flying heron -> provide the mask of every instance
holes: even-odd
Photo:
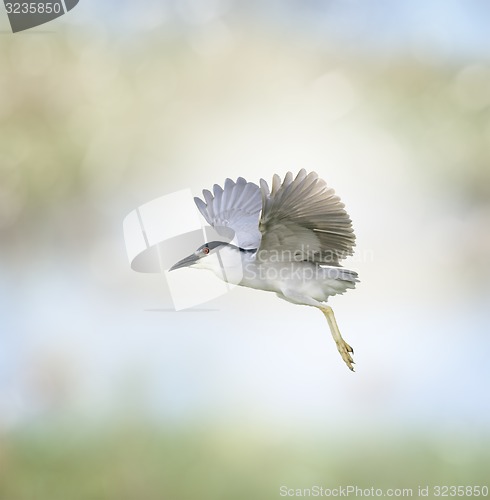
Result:
[[[315,172],[307,173],[303,168],[294,179],[291,172],[287,173],[283,181],[277,174],[273,177],[272,190],[262,178],[259,186],[240,177],[236,182],[226,178],[223,188],[214,184],[213,193],[207,190],[202,191],[204,200],[196,197],[195,202],[199,210],[208,223],[221,235],[231,231],[234,236],[232,242],[210,241],[199,247],[194,253],[175,264],[170,270],[191,266],[210,270],[223,280],[256,289],[275,292],[279,297],[291,303],[316,307],[325,315],[332,335],[342,359],[353,372],[353,349],[341,336],[332,308],[326,303],[329,297],[355,287],[358,281],[356,272],[341,267],[340,261],[353,253],[355,238],[350,219],[340,199]]]

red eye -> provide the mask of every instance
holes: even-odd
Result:
[[[210,253],[208,252],[210,251],[208,247],[204,247],[203,249],[203,253],[206,255]]]

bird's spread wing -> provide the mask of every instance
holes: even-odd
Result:
[[[257,185],[239,177],[236,182],[227,178],[223,188],[215,184],[213,188],[213,193],[207,190],[203,190],[204,201],[197,197],[194,200],[199,210],[208,223],[216,229],[222,235],[229,235],[229,229],[233,230],[236,242],[242,249],[257,248],[260,243],[261,235],[258,228],[259,214],[262,208],[261,192]]]
[[[271,191],[265,181],[261,178],[262,210],[259,227],[262,237],[257,258],[285,260],[305,260],[321,264],[338,265],[340,260],[352,254],[355,240],[350,218],[344,209],[344,205],[334,191],[314,172],[307,174],[303,168],[294,179],[289,171],[281,184],[280,176],[274,175]]]

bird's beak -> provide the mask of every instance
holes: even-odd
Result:
[[[169,270],[170,271],[181,268],[190,266],[196,263],[199,259],[199,258],[196,254],[192,254],[187,257],[181,260],[172,266]]]

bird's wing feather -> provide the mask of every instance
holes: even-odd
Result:
[[[291,172],[287,173],[282,183],[279,175],[274,175],[271,191],[265,181],[261,178],[262,211],[259,226],[262,236],[258,258],[271,259],[275,252],[280,260],[306,260],[322,264],[339,265],[339,261],[353,253],[355,238],[350,219],[340,199],[314,171],[308,174],[303,168],[294,179]]]
[[[216,229],[219,234],[227,235],[227,229],[233,229],[238,246],[242,248],[258,248],[260,243],[261,235],[258,228],[259,214],[262,208],[261,191],[257,185],[239,177],[236,182],[227,178],[223,188],[215,184],[213,188],[213,193],[207,190],[203,190],[204,201],[197,197],[193,198],[199,210],[208,223]]]

